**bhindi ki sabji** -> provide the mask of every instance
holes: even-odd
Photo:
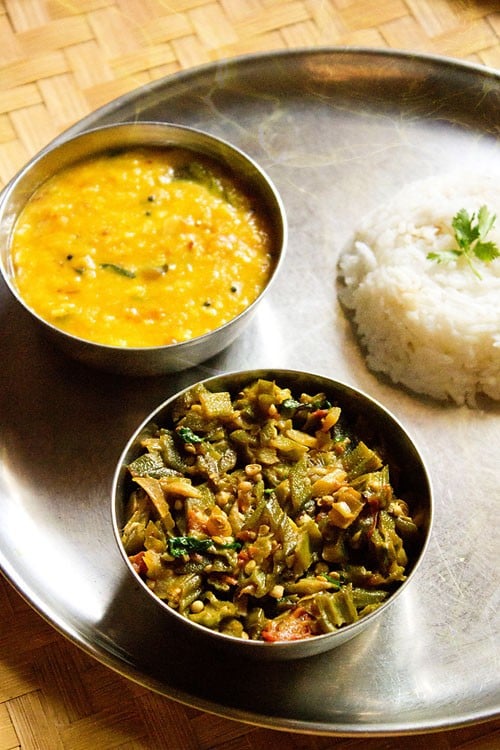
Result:
[[[234,399],[228,391],[212,392],[200,383],[180,396],[171,409],[171,427],[156,427],[141,440],[142,452],[126,468],[132,487],[127,493],[122,542],[133,568],[157,597],[190,621],[231,636],[269,642],[298,640],[328,633],[356,621],[378,608],[406,580],[410,551],[422,536],[417,512],[413,517],[408,502],[397,496],[381,453],[356,437],[355,426],[347,423],[341,408],[329,402],[324,394],[298,394],[269,380],[259,379],[244,387]]]

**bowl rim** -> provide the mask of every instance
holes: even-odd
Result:
[[[113,475],[111,493],[111,515],[114,538],[122,558],[135,581],[161,610],[171,616],[187,633],[196,634],[211,638],[213,643],[228,644],[239,648],[248,653],[279,651],[280,658],[293,657],[288,653],[303,649],[308,651],[308,644],[316,644],[310,648],[311,654],[328,650],[336,645],[322,646],[326,641],[338,639],[340,643],[349,640],[384,613],[411,584],[426,555],[432,534],[434,522],[434,492],[431,477],[421,450],[408,429],[394,413],[367,392],[351,384],[318,372],[285,368],[271,367],[267,368],[228,370],[193,382],[165,399],[144,417],[128,439],[120,455]],[[121,486],[127,479],[127,458],[141,436],[148,428],[156,425],[155,418],[172,406],[174,402],[199,384],[207,386],[221,382],[242,381],[248,384],[260,377],[268,378],[273,377],[277,382],[289,378],[306,381],[311,380],[327,384],[332,391],[337,390],[364,402],[368,402],[375,411],[380,411],[411,447],[418,463],[426,489],[426,527],[419,550],[405,579],[377,609],[358,620],[336,630],[308,638],[291,641],[266,642],[261,640],[249,640],[216,631],[186,618],[154,594],[134,569],[123,547],[118,519],[118,507]]]
[[[7,251],[0,253],[0,273],[10,292],[27,313],[53,334],[65,340],[86,346],[90,350],[99,350],[107,352],[128,352],[130,356],[171,351],[182,352],[211,338],[215,332],[223,332],[243,318],[251,314],[274,283],[283,264],[287,252],[289,232],[287,214],[283,200],[274,182],[265,169],[250,155],[227,139],[214,135],[203,129],[177,123],[151,120],[141,120],[107,124],[91,128],[50,143],[30,159],[11,179],[0,193],[0,225],[4,218],[4,213],[14,192],[31,171],[54,154],[69,147],[74,143],[83,142],[108,131],[120,132],[131,131],[136,128],[181,133],[202,139],[235,155],[237,159],[246,164],[266,188],[268,195],[266,202],[275,204],[274,214],[279,217],[279,226],[273,228],[277,238],[272,254],[273,262],[271,273],[265,285],[256,298],[239,313],[228,321],[208,332],[177,343],[142,346],[124,346],[102,343],[78,336],[58,327],[44,318],[26,303],[15,282],[15,274],[10,266],[12,233],[18,216],[17,212],[8,231]],[[66,167],[118,147],[104,144],[100,148],[89,153],[87,157],[80,156],[68,162]],[[45,181],[56,174],[57,170],[46,177],[29,193],[26,203]],[[145,146],[169,148],[168,138],[164,144],[144,142]],[[124,145],[131,148],[140,147],[141,143],[140,138]],[[220,158],[208,149],[204,154],[220,163]],[[178,147],[189,149],[188,144]]]

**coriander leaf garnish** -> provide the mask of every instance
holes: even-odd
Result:
[[[183,555],[193,553],[204,554],[225,549],[239,551],[243,545],[238,541],[234,540],[225,544],[219,543],[215,544],[212,538],[201,539],[190,536],[181,536],[179,537],[173,537],[168,539],[168,552],[173,557],[180,557]]]
[[[177,433],[184,443],[191,443],[189,444],[199,443],[203,442],[203,438],[199,436],[195,433],[188,427],[180,427],[177,429]]]
[[[491,213],[485,204],[478,210],[477,219],[475,213],[469,214],[466,209],[460,209],[452,220],[452,226],[457,247],[449,250],[428,253],[426,258],[440,263],[461,257],[464,257],[477,277],[482,278],[474,265],[474,258],[487,263],[500,256],[500,249],[494,242],[486,241],[486,237],[495,223],[496,215]]]

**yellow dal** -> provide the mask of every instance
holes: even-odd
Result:
[[[45,320],[78,337],[110,345],[137,347],[171,344],[200,336],[233,319],[253,302],[265,286],[272,268],[271,238],[250,197],[229,176],[216,172],[214,166],[184,149],[159,150],[147,148],[105,155],[71,166],[43,184],[22,211],[14,231],[11,250],[18,290],[28,305]],[[194,163],[216,176],[215,189],[203,179],[178,179],[179,170]]]

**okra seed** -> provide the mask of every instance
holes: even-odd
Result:
[[[241,492],[248,492],[252,490],[252,483],[248,481],[241,481],[238,486],[238,490]]]
[[[318,575],[328,573],[329,569],[329,566],[325,563],[318,563],[315,568],[315,573]]]
[[[276,584],[271,590],[270,592],[270,596],[276,599],[279,599],[283,597],[284,591],[284,586]]]
[[[216,500],[217,504],[221,507],[226,506],[229,501],[231,497],[230,493],[226,491],[219,491],[216,496]]]

